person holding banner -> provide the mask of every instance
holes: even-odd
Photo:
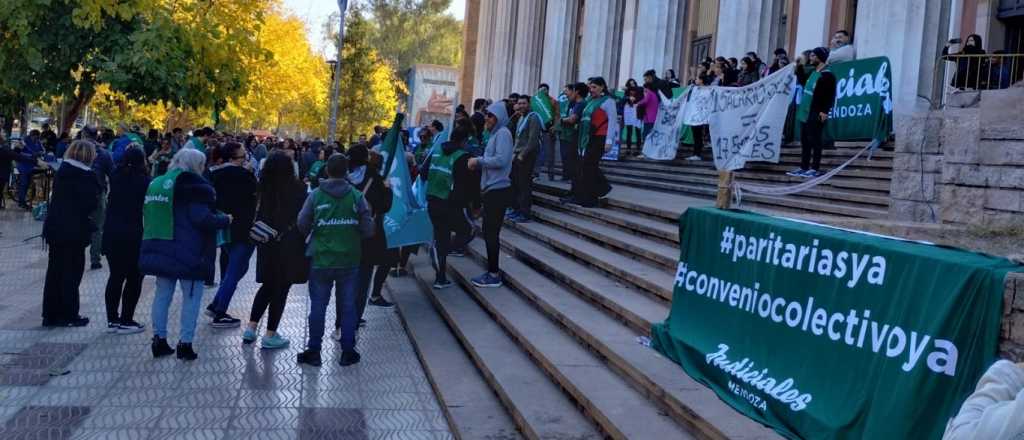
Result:
[[[787,174],[795,177],[812,178],[820,175],[820,165],[823,146],[823,135],[829,115],[835,102],[837,80],[833,73],[828,70],[829,50],[823,47],[819,47],[812,50],[810,55],[806,61],[815,69],[808,74],[802,69],[804,62],[803,58],[797,60],[798,65],[795,71],[798,83],[803,87],[803,94],[796,115],[796,119],[801,125],[801,146],[802,152],[800,169],[791,171]]]
[[[356,293],[362,252],[362,240],[374,235],[375,226],[371,210],[364,196],[346,180],[348,173],[348,159],[342,154],[335,154],[326,161],[328,179],[321,182],[320,187],[308,196],[298,215],[297,226],[300,232],[311,235],[306,254],[312,257],[312,267],[309,278],[310,311],[308,316],[309,326],[309,337],[306,350],[297,355],[297,363],[320,367],[322,363],[320,352],[325,329],[325,314],[333,291],[343,309],[341,339],[342,352],[339,362],[340,366],[348,366],[359,362],[360,356],[355,349],[355,332],[357,325]]]
[[[589,97],[586,101],[579,128],[580,132],[578,157],[580,158],[577,177],[572,184],[572,201],[584,207],[596,207],[600,198],[608,194],[612,189],[600,168],[601,157],[612,148],[615,133],[619,132],[617,120],[618,116],[615,103],[608,95],[606,81],[601,77],[593,77],[588,81]]]
[[[500,287],[502,283],[499,270],[499,257],[500,245],[499,236],[505,214],[505,209],[511,205],[513,197],[510,178],[513,154],[513,144],[511,132],[508,128],[508,109],[503,101],[497,101],[489,106],[485,113],[486,119],[485,128],[490,134],[483,157],[469,159],[468,166],[471,170],[481,169],[481,188],[483,203],[483,230],[487,253],[487,272],[471,280],[476,287]]]

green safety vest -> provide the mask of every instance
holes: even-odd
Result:
[[[797,120],[802,123],[807,122],[810,115],[810,108],[816,83],[821,76],[820,71],[814,70],[809,76],[803,88],[800,105],[798,107],[795,115]]]
[[[315,181],[321,170],[325,164],[325,161],[317,160],[311,165],[309,170],[307,176],[311,181]]]
[[[591,119],[594,112],[608,99],[607,94],[598,98],[587,97],[586,105],[579,123],[579,139],[578,148],[579,154],[583,155],[588,146],[591,135]],[[605,115],[610,119],[614,115]]]
[[[314,192],[314,209],[312,234],[313,268],[349,268],[359,266],[361,257],[361,235],[359,231],[359,218],[356,206],[358,202],[364,196],[357,190],[353,189],[340,199],[334,197],[319,189]]]
[[[144,225],[143,240],[151,239],[174,240],[173,208],[174,190],[177,178],[184,170],[177,168],[169,171],[164,175],[154,178],[148,186],[144,201],[143,212],[143,221]]]
[[[432,142],[428,142],[426,143],[421,143],[415,151],[414,154],[415,160],[417,165],[422,165],[425,159],[427,154],[432,147]]]
[[[427,195],[441,199],[447,200],[454,186],[453,171],[454,164],[466,153],[461,149],[447,155],[440,151],[434,153],[431,158],[431,164],[429,170],[427,182]]]

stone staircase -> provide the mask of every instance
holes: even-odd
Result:
[[[791,212],[860,218],[882,219],[888,217],[889,197],[893,165],[893,152],[883,148],[873,153],[870,161],[864,155],[831,179],[816,187],[800,193],[781,197],[744,193],[743,203],[771,209],[780,212]],[[630,159],[602,162],[602,169],[613,186],[629,186],[714,199],[717,191],[717,172],[714,167],[710,151],[707,151],[701,161],[688,161],[679,159],[671,161],[657,161]],[[750,162],[743,171],[736,173],[738,181],[771,186],[792,186],[805,180],[787,176],[787,172],[800,166],[800,148],[797,143],[783,147],[780,163],[776,164]],[[838,142],[835,148],[824,150],[822,158],[822,172],[839,165],[857,153],[866,143]]]
[[[638,342],[638,336],[648,336],[652,323],[663,321],[669,313],[673,272],[679,253],[677,217],[689,206],[709,205],[711,201],[631,186],[617,187],[603,208],[591,209],[561,204],[557,198],[567,189],[563,183],[542,181],[537,186],[534,222],[509,225],[501,232],[504,288],[479,290],[468,280],[484,271],[485,251],[482,239],[473,240],[465,258],[449,258],[449,277],[458,285],[441,291],[433,291],[434,271],[424,253],[411,259],[411,276],[388,279],[388,286],[458,439],[599,439],[776,439],[779,435],[728,407],[707,388],[689,377],[678,365]]]

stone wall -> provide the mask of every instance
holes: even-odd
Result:
[[[895,220],[940,223],[989,228],[1019,227],[1024,224],[1024,88],[982,92],[980,102],[969,108],[948,107],[942,110],[920,112],[897,119],[894,164],[891,193],[890,217]]]
[[[1024,273],[1012,273],[1007,276],[1005,284],[1003,315],[1000,337],[999,356],[1016,362],[1024,362]]]

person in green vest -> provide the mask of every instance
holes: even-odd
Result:
[[[837,80],[833,73],[828,70],[827,63],[829,56],[829,50],[823,47],[813,49],[806,62],[815,69],[808,74],[804,72],[803,65],[805,61],[802,57],[797,61],[798,65],[795,71],[798,82],[803,88],[803,93],[800,104],[796,112],[796,120],[800,124],[801,146],[802,152],[800,168],[786,173],[791,176],[805,178],[812,178],[820,175],[820,166],[823,144],[822,136],[825,130],[828,119],[835,102]]]
[[[611,149],[615,133],[618,133],[617,110],[614,102],[608,94],[606,81],[601,77],[592,77],[588,82],[590,96],[587,98],[579,127],[579,165],[576,178],[572,181],[571,202],[584,207],[596,207],[600,198],[606,196],[612,189],[600,168],[601,157]]]
[[[325,317],[333,286],[335,295],[342,305],[343,312],[341,338],[342,352],[339,363],[343,367],[359,362],[360,356],[355,349],[355,333],[357,325],[356,307],[355,303],[362,250],[361,241],[374,235],[374,222],[370,208],[362,193],[350,185],[346,178],[348,173],[348,158],[342,154],[333,154],[327,161],[326,167],[328,179],[321,181],[319,188],[310,193],[298,215],[297,226],[302,233],[310,237],[306,255],[313,259],[309,280],[310,309],[309,316],[309,338],[305,350],[297,355],[298,364],[321,366],[321,349],[325,328]]]
[[[468,168],[468,159],[472,156],[463,149],[471,129],[465,124],[456,124],[448,141],[443,143],[441,148],[430,157],[424,167],[420,177],[426,179],[428,211],[433,228],[435,244],[431,254],[435,264],[435,276],[434,289],[443,289],[451,286],[452,282],[446,278],[446,259],[452,249],[461,250],[472,238],[472,231],[464,218],[464,204],[460,203],[471,184],[473,174]],[[455,232],[454,241],[451,235]]]
[[[206,152],[206,142],[208,138],[214,134],[213,128],[205,127],[195,131],[192,136],[185,144],[182,148],[192,148],[204,153]]]
[[[320,149],[317,153],[317,160],[312,163],[307,174],[306,178],[310,186],[314,189],[318,187],[322,170],[325,165],[325,158],[327,157],[325,149]]]

